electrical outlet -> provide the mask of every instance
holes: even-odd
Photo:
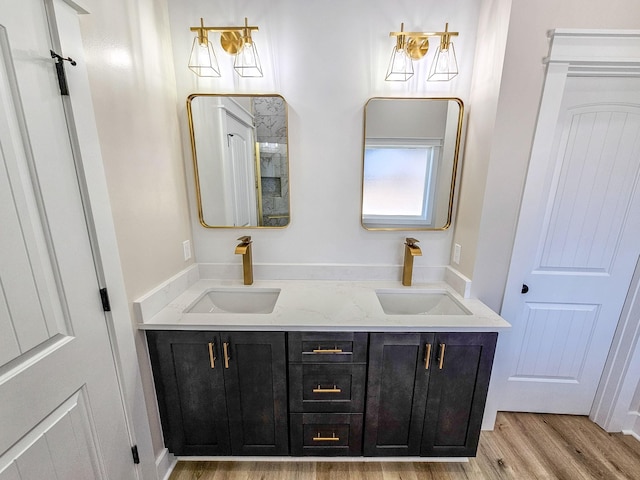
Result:
[[[190,240],[186,240],[182,242],[184,260],[186,261],[190,259],[192,255],[191,251],[191,247]]]
[[[453,261],[455,264],[459,264],[460,262],[461,249],[461,245],[459,244],[455,244],[454,246]]]

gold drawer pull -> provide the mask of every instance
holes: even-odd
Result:
[[[427,345],[426,343],[425,362],[425,369],[428,370],[429,368],[431,352],[431,345],[429,342]]]
[[[343,353],[343,350],[338,348],[330,349],[321,349],[319,346],[318,349],[314,349],[312,352],[315,354],[328,354]]]
[[[208,345],[209,353],[210,365],[213,370],[215,367],[215,362],[216,358],[214,352],[214,347],[212,342],[209,342]]]
[[[313,437],[313,441],[340,441],[340,438],[335,436],[335,432],[334,434],[333,432],[331,437],[321,437],[319,432],[318,432],[316,437]]]
[[[333,388],[323,388],[318,384],[317,388],[312,389],[313,393],[340,393],[343,391],[339,388],[334,384]]]
[[[441,344],[440,345],[440,352],[439,365],[439,369],[442,369],[443,367],[444,362],[445,350],[446,345],[443,343]]]

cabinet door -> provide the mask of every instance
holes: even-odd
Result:
[[[477,448],[495,348],[498,333],[447,333],[435,335],[434,365],[431,373],[421,450],[422,456],[475,456]]]
[[[409,333],[396,334],[386,333],[372,333],[370,336],[367,402],[364,443],[364,455],[369,456],[414,456],[419,455],[430,371],[435,367],[428,354],[433,348],[433,334]]]
[[[221,346],[218,334],[213,332],[161,331],[148,331],[147,336],[165,442],[169,451],[176,455],[227,455],[231,453],[227,420],[227,405],[225,400]]]
[[[233,455],[288,455],[288,425],[285,332],[222,332],[224,373],[232,451]],[[226,344],[226,354],[223,352]]]

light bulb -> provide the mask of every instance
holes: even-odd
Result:
[[[390,81],[405,81],[412,77],[414,73],[413,68],[413,64],[411,59],[405,50],[396,46],[392,51],[392,55],[385,80]]]
[[[188,65],[189,69],[190,69],[199,76],[206,77],[220,77],[220,72],[217,60],[211,43],[207,41],[202,44],[197,37],[194,40]]]

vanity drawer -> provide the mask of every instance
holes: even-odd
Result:
[[[315,413],[306,413],[302,414],[292,413],[290,416],[291,454],[295,456],[360,456],[362,452],[362,426],[363,414]]]
[[[316,363],[366,363],[368,337],[368,333],[358,332],[289,332],[288,336],[289,340],[288,355],[289,362]]]
[[[289,364],[289,384],[290,412],[337,412],[354,413],[363,412],[366,375],[366,365],[362,364]]]

